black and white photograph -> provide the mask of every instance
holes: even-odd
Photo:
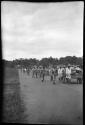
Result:
[[[45,124],[68,125],[83,125],[83,42],[84,8],[84,1],[56,2],[32,2],[10,1],[1,1],[1,29],[2,51],[2,59],[4,68],[3,93],[3,108],[2,121],[5,123],[15,123],[36,124]]]

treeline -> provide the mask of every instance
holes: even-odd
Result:
[[[16,59],[12,61],[3,60],[4,65],[10,66],[11,67],[15,67],[17,65],[22,65],[24,67],[32,67],[34,65],[38,65],[36,66],[43,65],[44,67],[48,67],[50,65],[56,66],[57,65],[62,65],[62,64],[66,65],[70,64],[75,65],[80,65],[82,69],[83,67],[83,58],[81,57],[71,56],[68,56],[64,57],[59,58],[61,59],[55,58],[50,57],[48,58],[42,58],[41,60],[35,59],[37,58],[23,59],[25,58]]]
[[[5,67],[5,66],[13,68],[16,66],[14,62],[12,61],[8,61],[3,59],[2,61],[2,65],[4,69]]]

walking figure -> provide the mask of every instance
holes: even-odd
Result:
[[[41,70],[42,82],[45,80],[45,70],[44,66],[42,70]]]

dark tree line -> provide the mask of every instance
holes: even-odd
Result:
[[[48,67],[50,65],[56,66],[57,65],[61,65],[59,64],[63,65],[62,64],[66,65],[70,64],[75,65],[80,65],[82,69],[83,67],[83,57],[69,56],[65,56],[67,57],[61,57],[60,59],[56,58],[48,57],[50,58],[43,58],[40,60],[39,60],[35,58],[26,59],[20,58],[21,59],[16,59],[12,61],[3,60],[4,65],[6,65],[10,67],[13,67],[17,65],[22,65],[24,67],[32,67],[34,65],[38,65],[36,66],[43,65],[44,67]]]

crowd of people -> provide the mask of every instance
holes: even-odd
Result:
[[[62,83],[67,83],[65,82],[69,83],[71,80],[72,75],[75,74],[76,70],[77,72],[80,76],[81,76],[81,72],[82,73],[84,72],[83,71],[79,66],[66,65],[68,66],[62,65],[64,66],[57,66],[54,68],[53,66],[49,67],[38,66],[34,66],[30,68],[22,68],[23,72],[27,72],[29,76],[31,73],[32,78],[41,78],[41,81],[44,82],[46,77],[49,76],[50,77],[50,81],[54,82],[52,83],[55,84],[56,82],[56,78],[58,78],[58,80],[64,82]],[[80,78],[77,79],[77,83],[80,83],[81,81],[81,77]],[[82,74],[82,76],[84,75]]]

